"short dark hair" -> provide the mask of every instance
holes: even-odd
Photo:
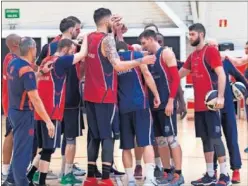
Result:
[[[206,34],[205,26],[204,28],[203,24],[199,23],[196,23],[190,26],[189,27],[189,31],[203,32],[202,33],[204,34],[204,38]]]
[[[157,36],[155,31],[151,30],[147,29],[149,30],[145,30],[139,35],[138,39],[139,41],[143,38],[147,38],[151,37],[155,39],[156,41],[157,39],[157,37],[155,36]]]
[[[104,17],[108,16],[111,16],[112,14],[110,10],[105,8],[100,8],[94,11],[93,19],[94,17],[94,21],[97,25]]]
[[[29,37],[22,37],[20,41],[19,47],[20,49],[20,56],[25,56],[27,55],[30,48],[32,48],[36,47],[36,43],[33,38]]]
[[[122,41],[118,41],[117,43],[116,41],[116,47],[117,51],[123,50],[126,51],[128,50],[128,47],[126,43]]]
[[[74,21],[78,24],[81,24],[81,22],[77,17],[73,16],[70,16],[66,18],[69,19],[70,19]]]
[[[246,45],[248,45],[248,41],[247,40]]]
[[[61,51],[61,49],[63,49],[65,47],[71,47],[73,43],[73,41],[69,39],[64,39],[60,40],[57,47],[57,51]]]
[[[152,23],[149,24],[144,27],[144,31],[145,30],[149,27],[155,27],[156,31],[159,32],[157,25],[156,25]]]
[[[69,28],[75,27],[76,23],[76,22],[71,19],[65,18],[60,22],[59,28],[61,32],[62,33],[66,32]]]
[[[156,36],[159,36],[164,37],[161,33],[157,32],[159,33],[156,33]]]

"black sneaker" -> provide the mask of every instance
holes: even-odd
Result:
[[[101,178],[102,177],[102,173],[97,169],[99,168],[96,168],[95,177],[97,178]]]
[[[232,185],[232,183],[228,174],[227,176],[224,174],[220,174],[220,176],[218,182],[217,181],[216,186],[228,186]]]
[[[122,172],[120,172],[112,167],[110,173],[114,176],[122,176],[126,174]]]
[[[215,176],[211,177],[207,174],[209,173],[206,173],[203,177],[195,181],[192,181],[191,184],[195,186],[203,185],[204,186],[215,186],[215,185],[217,181]]]

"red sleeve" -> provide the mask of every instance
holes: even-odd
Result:
[[[128,44],[127,43],[128,49],[128,50],[133,51],[134,51],[134,47]]]
[[[178,88],[180,84],[180,79],[178,71],[177,66],[171,66],[173,67],[168,67],[171,79],[172,79],[172,81],[169,86],[170,86],[170,93],[169,97],[174,99],[176,97]]]
[[[219,66],[223,66],[221,59],[221,57],[219,51],[214,47],[209,46],[206,50],[205,54],[205,58],[206,62],[210,65],[212,69],[214,69]]]
[[[190,70],[191,70],[191,54],[190,54],[187,59],[185,63],[183,64],[183,68]]]
[[[12,58],[8,55],[7,55],[4,60],[3,65],[3,70],[2,85],[3,86],[2,89],[2,104],[5,117],[6,116],[8,115],[8,87],[7,72],[7,68],[9,63],[11,59]]]

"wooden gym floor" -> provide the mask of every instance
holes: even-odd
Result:
[[[182,169],[186,184],[183,185],[190,185],[190,181],[200,178],[206,169],[203,153],[201,140],[195,138],[194,125],[193,119],[185,119],[182,121],[178,119],[178,137],[182,148],[183,154],[183,167]],[[241,154],[242,161],[241,178],[241,183],[236,186],[248,186],[248,153],[244,153],[244,149],[248,146],[248,135],[247,122],[244,120],[238,120],[238,126],[239,142]],[[79,166],[84,169],[87,169],[87,163],[86,142],[87,130],[84,130],[83,136],[77,139],[77,150],[76,155],[75,162],[79,163]],[[61,162],[61,158],[60,149],[57,149],[52,158],[50,167],[54,173],[59,174]],[[119,150],[119,141],[117,141],[115,145],[114,157],[115,163],[119,171],[124,171],[122,163],[121,154],[121,150]],[[125,177],[119,179],[115,179],[116,185],[121,186],[121,185],[125,186]],[[6,119],[2,118],[2,144],[4,139],[5,127],[5,120]],[[57,179],[52,181],[47,181],[48,185],[56,186],[60,185]],[[229,155],[227,159],[230,177],[232,173],[230,169],[229,160]],[[98,164],[100,169],[101,162],[100,161],[101,158],[99,156]],[[192,114],[188,114],[188,118],[192,118]],[[142,181],[139,181],[138,184],[142,186]]]

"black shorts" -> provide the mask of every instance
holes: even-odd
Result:
[[[55,127],[54,138],[50,138],[48,134],[48,129],[47,131],[46,123],[43,121],[39,120],[38,122],[37,120],[36,132],[37,136],[38,146],[39,148],[48,149],[53,149],[58,148],[60,147],[61,131],[61,125],[60,121],[54,121],[56,120],[51,121],[53,122]]]
[[[116,104],[112,103],[94,103],[86,101],[86,111],[88,127],[89,131],[94,139],[104,139],[115,138],[115,137],[119,131],[115,132],[116,127],[118,130],[119,126],[119,113]]]
[[[216,138],[221,137],[221,119],[220,112],[218,111],[202,111],[200,112],[195,112],[195,125],[196,137],[207,138],[205,137]]]
[[[177,115],[176,110],[175,108],[171,117],[165,115],[165,109],[163,109],[161,110],[152,111],[152,113],[154,124],[154,129],[155,137],[159,137],[161,136],[166,137],[173,136],[177,136]]]
[[[64,111],[64,115],[63,119],[61,123],[62,124],[63,132],[66,138],[75,138],[79,136],[82,136],[82,130],[84,127],[83,115],[82,114],[81,109],[77,108],[79,109],[65,109]]]

